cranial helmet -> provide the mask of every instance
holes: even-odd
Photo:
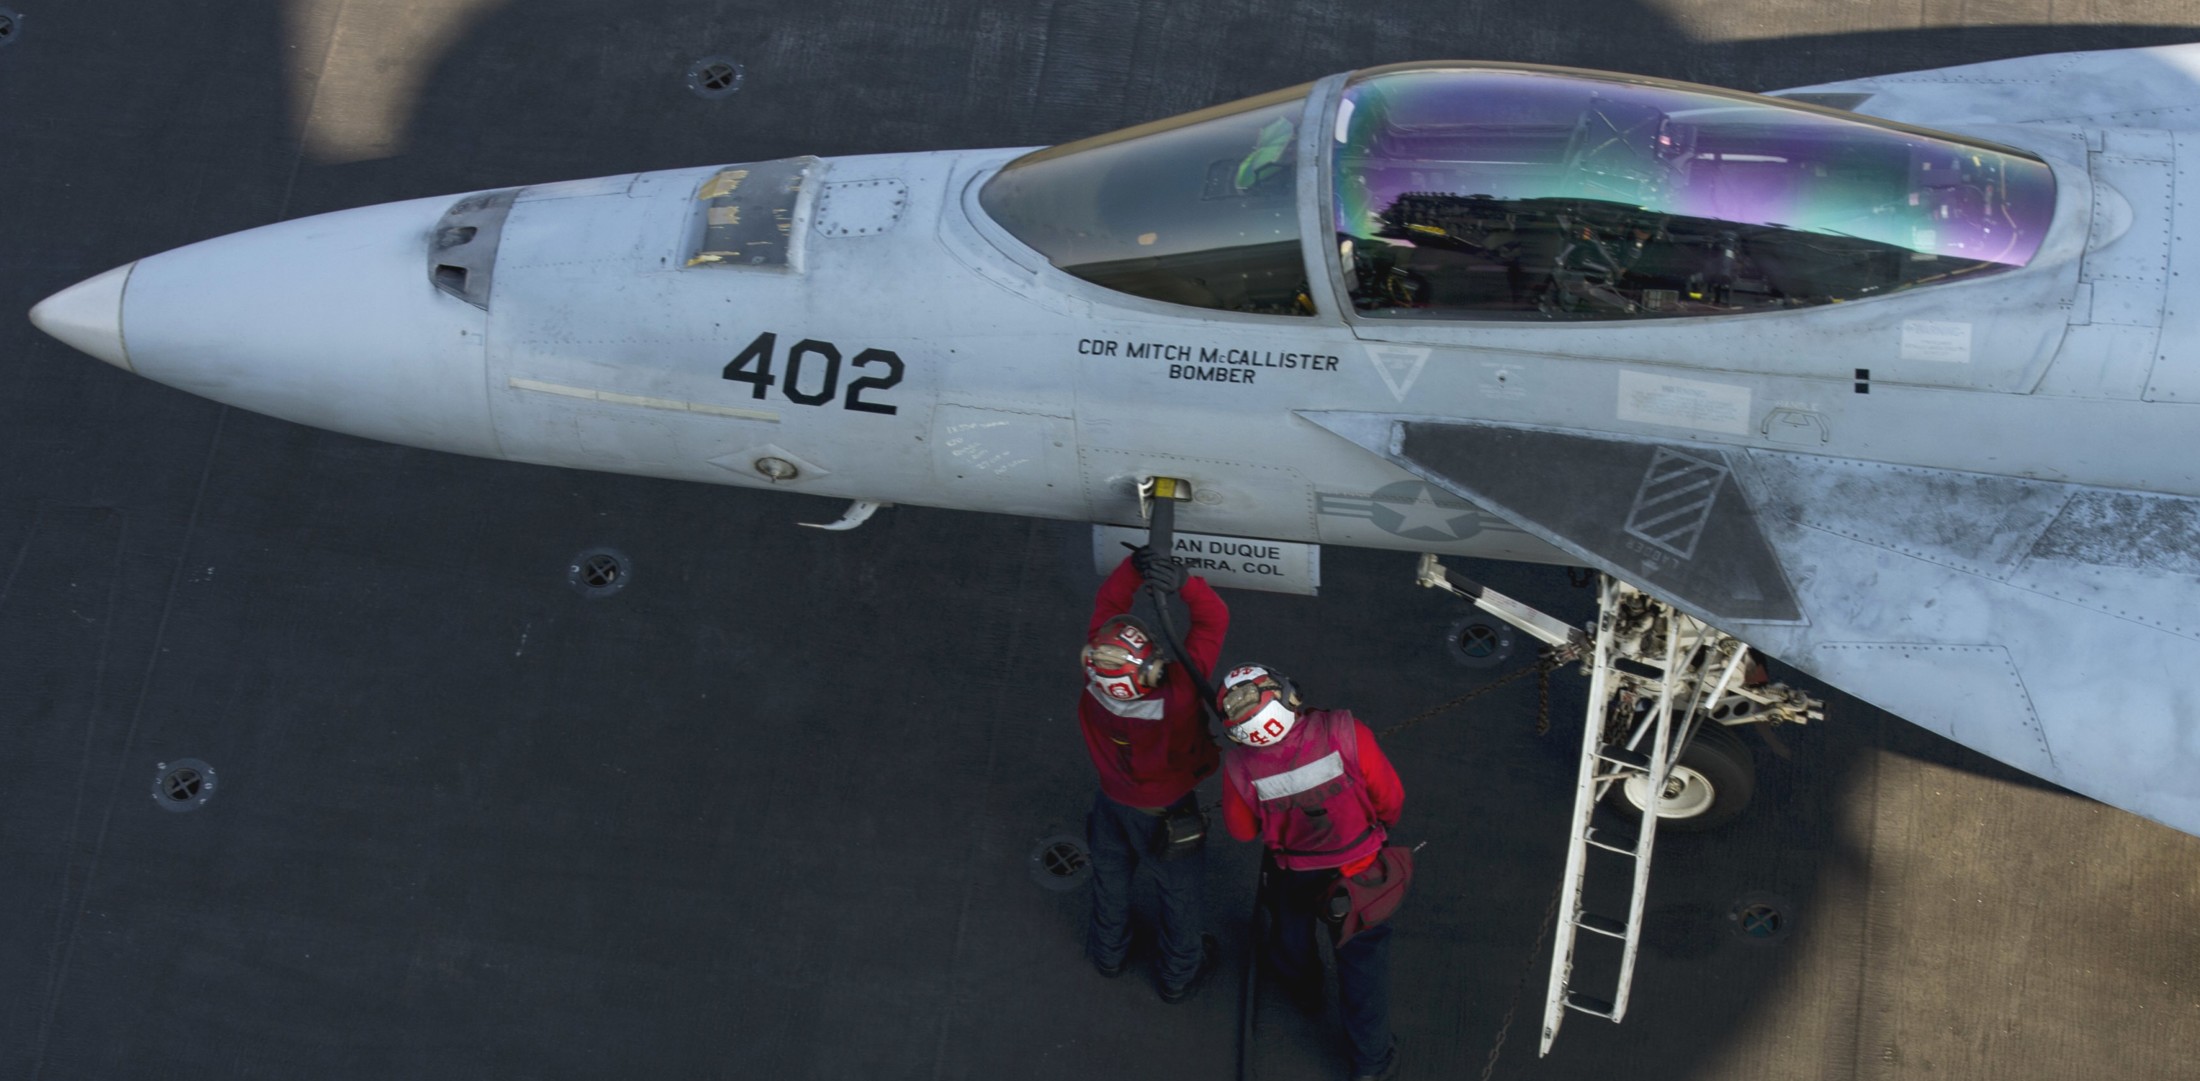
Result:
[[[1301,702],[1298,690],[1289,679],[1260,664],[1245,664],[1232,669],[1223,678],[1218,701],[1230,739],[1245,745],[1259,747],[1272,745],[1283,739],[1296,723]]]
[[[1164,665],[1157,653],[1153,636],[1144,624],[1136,618],[1125,615],[1113,617],[1092,633],[1081,655],[1088,680],[1104,697],[1124,701],[1140,698],[1161,683]]]

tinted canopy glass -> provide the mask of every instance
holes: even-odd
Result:
[[[1346,87],[1336,124],[1333,169],[1337,233],[1351,300],[1364,315],[1502,319],[1593,319],[1721,314],[1822,304],[2020,267],[2036,253],[2052,216],[2055,194],[2050,169],[2036,159],[1923,131],[1813,110],[1752,95],[1648,80],[1559,71],[1461,68],[1375,73]]]
[[[1132,295],[1204,308],[1274,314],[1309,314],[1296,202],[1297,133],[1307,87],[1302,86],[1026,155],[1007,165],[980,190],[979,205],[1000,225],[1067,273]]]

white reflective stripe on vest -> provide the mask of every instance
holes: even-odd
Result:
[[[1283,798],[1313,789],[1344,774],[1340,752],[1333,751],[1322,758],[1284,773],[1254,780],[1253,784],[1259,798],[1264,801]]]
[[[1114,700],[1088,685],[1088,694],[1110,712],[1118,716],[1134,719],[1157,720],[1164,716],[1165,702],[1161,696],[1153,695],[1128,701]]]

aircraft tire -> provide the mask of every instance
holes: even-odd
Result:
[[[1735,819],[1746,809],[1754,794],[1754,757],[1747,745],[1731,730],[1715,723],[1702,726],[1676,765],[1673,776],[1681,782],[1679,790],[1661,804],[1659,827],[1661,832],[1703,832],[1716,829]],[[1616,784],[1607,798],[1614,808],[1630,818],[1640,818],[1646,779]]]

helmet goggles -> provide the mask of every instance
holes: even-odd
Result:
[[[1127,618],[1120,618],[1102,626],[1080,655],[1090,684],[1108,698],[1126,701],[1141,697],[1160,681],[1160,662],[1154,657],[1153,640],[1138,623]]]
[[[1236,742],[1254,747],[1269,746],[1283,739],[1296,723],[1298,698],[1294,689],[1262,665],[1244,665],[1226,674],[1219,702],[1227,727],[1227,735]]]

